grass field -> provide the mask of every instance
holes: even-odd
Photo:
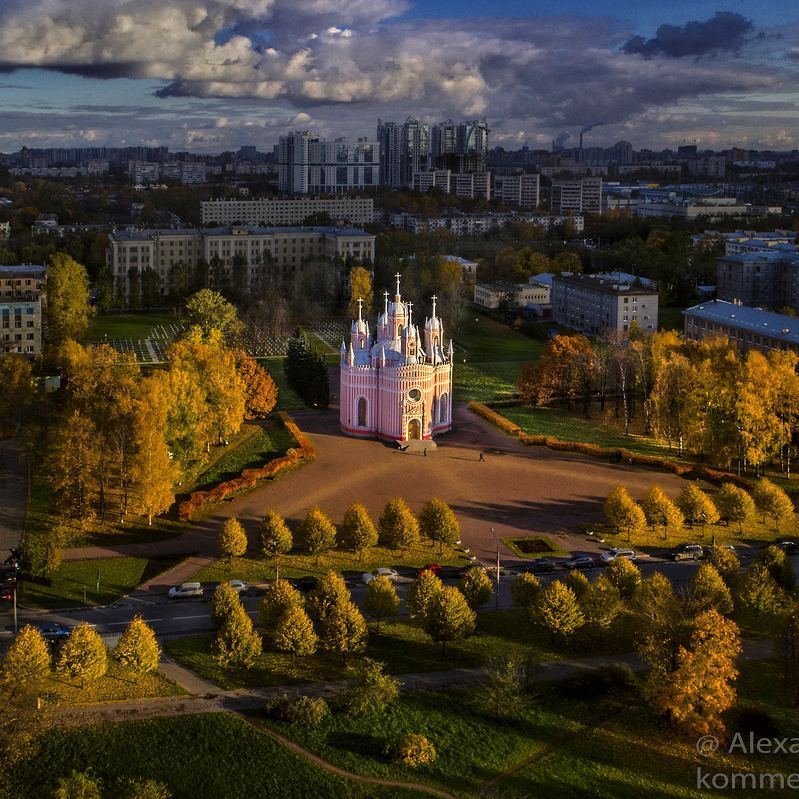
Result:
[[[465,565],[467,560],[463,553],[450,547],[445,547],[440,557],[436,546],[422,545],[402,552],[377,546],[368,549],[360,560],[354,552],[343,550],[332,550],[318,557],[299,553],[291,553],[280,558],[280,577],[297,577],[305,575],[320,575],[332,570],[347,576],[359,576],[364,572],[381,567],[421,567],[429,563],[438,563],[442,565]],[[249,582],[260,582],[275,578],[275,561],[252,553],[243,557],[233,559],[230,565],[226,559],[220,559],[198,572],[193,578],[202,582],[217,582],[233,578],[243,579]]]
[[[490,797],[555,797],[625,799],[709,796],[696,788],[696,767],[713,772],[752,771],[756,773],[794,773],[795,755],[765,757],[719,754],[708,760],[698,757],[694,740],[658,722],[632,689],[617,701],[600,694],[578,702],[567,686],[538,685],[530,706],[510,721],[474,706],[474,693],[407,694],[386,713],[357,719],[339,712],[314,729],[271,723],[323,758],[358,773],[397,779],[418,779],[465,797],[478,796],[489,781],[520,763],[531,763],[519,772],[497,780]],[[776,722],[779,736],[798,733],[797,715],[784,707],[785,697],[781,696],[776,663],[744,664],[741,688],[743,705],[755,704],[767,710]],[[389,761],[383,754],[386,743],[404,732],[424,733],[437,749],[436,763],[414,771]],[[739,790],[713,792],[713,796],[728,797],[750,795]],[[786,793],[764,791],[767,796]]]
[[[527,406],[520,405],[500,408],[499,412],[529,434],[549,436],[565,440],[590,443],[609,448],[624,448],[637,453],[671,458],[675,460],[679,460],[677,451],[651,438],[638,434],[624,435],[621,421],[614,418],[611,410],[606,410],[604,417],[597,408],[592,410],[592,418],[586,420],[583,414],[578,411],[569,412],[559,408],[547,407],[532,408]],[[639,424],[637,420],[631,430],[637,430]]]
[[[155,779],[166,784],[175,799],[252,799],[266,797],[285,799],[368,799],[409,799],[414,794],[371,786],[361,786],[328,773],[289,752],[243,719],[224,713],[219,713],[51,730],[44,735],[39,755],[17,765],[7,778],[8,796],[51,796],[58,779],[74,770],[89,770],[107,786],[104,796],[115,796],[114,781],[121,778]]]
[[[41,694],[44,701],[59,706],[74,706],[103,702],[184,695],[185,691],[160,673],[149,674],[136,678],[118,668],[113,661],[109,660],[109,669],[103,677],[82,687],[79,683],[61,679],[53,675],[42,686]]]
[[[107,339],[145,339],[149,337],[153,327],[178,321],[177,317],[173,314],[168,312],[154,312],[150,313],[100,314],[92,318],[84,340],[91,342],[101,342]]]
[[[199,490],[206,489],[239,475],[243,469],[261,466],[268,461],[285,453],[288,448],[295,445],[293,438],[278,421],[269,421],[263,425],[259,424],[245,424],[228,446],[212,448],[212,460],[205,464],[202,472],[196,477],[190,490]]]
[[[176,563],[176,558],[162,558],[120,557],[101,559],[63,562],[53,576],[49,585],[27,582],[22,583],[18,598],[20,604],[27,607],[53,608],[75,606],[85,604],[94,605],[107,604],[126,594],[143,582],[155,576]],[[98,573],[100,584],[99,594],[97,588]]]
[[[406,620],[383,621],[378,635],[372,622],[366,655],[385,664],[388,672],[395,674],[433,672],[451,669],[479,667],[495,656],[506,655],[533,662],[560,659],[578,652],[581,656],[627,652],[633,647],[629,625],[623,618],[608,632],[600,643],[595,633],[586,628],[578,632],[568,648],[552,644],[550,636],[527,621],[522,611],[480,612],[475,635],[448,646],[446,655],[442,657],[441,646],[433,642],[422,629]],[[337,655],[322,653],[292,662],[290,657],[267,649],[259,657],[254,668],[246,672],[230,672],[218,666],[210,655],[210,635],[167,640],[166,648],[172,658],[225,689],[271,686],[303,682],[314,682],[344,679],[348,674]],[[349,658],[349,664],[357,663],[358,658]]]
[[[455,396],[459,402],[474,400],[483,401],[510,396],[514,392],[518,376],[522,365],[539,357],[544,342],[524,335],[488,317],[469,311],[457,332],[453,334],[456,349],[454,355],[454,382]]]

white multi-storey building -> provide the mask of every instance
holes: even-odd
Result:
[[[601,177],[585,177],[580,179],[560,180],[554,180],[552,184],[551,205],[552,213],[556,215],[573,213],[574,214],[582,214],[589,213],[598,215],[602,213],[602,189],[603,183]]]
[[[235,225],[282,226],[302,224],[308,217],[318,214],[327,214],[333,221],[356,225],[372,224],[374,214],[374,201],[370,198],[344,197],[327,198],[311,197],[299,197],[295,198],[269,198],[249,200],[215,200],[201,202],[201,217],[203,225]]]
[[[538,206],[540,199],[540,174],[521,174],[513,175],[495,176],[495,195],[506,205],[516,205],[528,209],[533,209]]]

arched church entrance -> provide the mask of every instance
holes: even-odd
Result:
[[[408,421],[407,436],[408,440],[417,440],[421,439],[421,424],[420,420],[416,419],[412,419]]]

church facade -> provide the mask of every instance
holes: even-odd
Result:
[[[399,275],[397,275],[397,289],[393,302],[389,302],[389,292],[385,293],[384,311],[378,317],[376,334],[373,341],[368,322],[363,319],[359,300],[359,318],[352,323],[349,344],[342,342],[340,370],[340,423],[342,431],[348,435],[404,442],[415,439],[427,440],[452,428],[452,341],[445,350],[443,324],[436,314],[436,297],[432,297],[432,316],[425,320],[422,335],[414,323],[412,303],[401,301]]]

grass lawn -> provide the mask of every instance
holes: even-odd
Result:
[[[49,703],[60,706],[71,706],[103,702],[184,695],[185,691],[171,680],[159,673],[145,675],[135,678],[115,665],[113,661],[109,660],[109,669],[105,676],[83,687],[77,682],[68,681],[52,676],[44,685],[41,692],[43,699]]]
[[[474,692],[406,694],[386,713],[357,719],[337,712],[317,728],[291,727],[275,721],[268,722],[329,761],[358,773],[397,779],[417,779],[466,797],[477,796],[486,782],[529,759],[530,765],[498,781],[491,796],[632,799],[643,797],[700,797],[710,795],[696,789],[696,767],[713,772],[747,771],[788,774],[796,771],[794,755],[775,755],[766,757],[720,754],[705,760],[695,752],[695,737],[681,734],[657,721],[632,690],[618,702],[597,695],[578,702],[566,686],[544,684],[537,686],[531,704],[513,719],[499,719],[473,705]],[[740,687],[743,705],[754,704],[766,710],[776,722],[779,736],[798,734],[797,715],[784,708],[785,698],[774,662],[744,664]],[[390,762],[383,754],[386,743],[404,732],[424,733],[437,749],[437,760],[431,765],[414,771]],[[712,792],[721,797],[760,795],[738,790]],[[787,795],[783,793],[763,791],[767,795]]]
[[[207,461],[189,489],[184,492],[207,489],[239,475],[243,469],[261,466],[268,461],[285,453],[288,448],[295,445],[293,438],[278,421],[269,421],[262,425],[250,423],[244,424],[238,434],[231,440],[229,445],[213,447]]]
[[[556,546],[550,539],[539,536],[527,536],[515,538],[503,538],[501,542],[519,557],[531,559],[556,555],[558,556],[568,554]]]
[[[652,438],[636,434],[624,435],[621,420],[613,418],[612,410],[606,410],[604,418],[598,409],[593,409],[591,418],[586,420],[580,411],[571,412],[552,407],[540,407],[534,408],[520,405],[500,408],[498,412],[516,424],[528,434],[550,436],[565,440],[590,443],[609,448],[624,448],[637,453],[679,460],[677,450],[671,450],[665,445]]]
[[[366,655],[385,664],[390,673],[403,674],[441,671],[451,669],[479,667],[498,654],[512,656],[533,662],[556,660],[578,653],[582,656],[626,652],[632,648],[630,626],[623,619],[606,634],[600,647],[596,634],[586,629],[576,634],[569,648],[551,644],[550,636],[529,623],[520,610],[479,613],[476,632],[473,636],[448,646],[446,656],[442,656],[441,646],[430,639],[421,628],[405,619],[381,622],[379,636],[372,621]],[[346,679],[348,672],[337,655],[322,653],[292,662],[290,657],[267,649],[259,656],[253,669],[243,672],[231,672],[218,666],[210,655],[211,636],[195,636],[167,640],[165,644],[170,656],[203,677],[226,689],[273,686],[295,683]],[[357,663],[358,658],[350,658],[348,665]]]
[[[285,359],[281,356],[262,358],[258,359],[261,366],[268,371],[278,388],[278,396],[276,410],[292,411],[293,410],[302,410],[308,407],[304,402],[288,383],[285,373],[283,363]]]
[[[280,577],[297,577],[305,575],[320,575],[330,570],[336,571],[346,576],[357,576],[380,567],[411,567],[420,568],[429,563],[438,563],[442,565],[465,565],[467,561],[463,553],[447,546],[439,557],[437,547],[422,545],[402,552],[377,546],[368,549],[360,560],[355,553],[345,550],[333,550],[318,557],[297,553],[293,553],[280,558]],[[249,582],[261,582],[275,578],[275,561],[253,554],[233,559],[229,566],[227,559],[220,559],[193,575],[193,579],[203,582],[218,582],[234,578],[243,579]]]
[[[22,583],[18,599],[21,605],[28,607],[53,608],[83,605],[86,596],[86,604],[93,605],[107,604],[128,593],[138,585],[176,564],[177,558],[120,557],[101,559],[63,562],[54,575],[49,585],[27,582]],[[99,571],[100,593],[96,590]]]
[[[289,752],[245,720],[227,713],[217,713],[50,730],[43,736],[39,755],[17,764],[7,777],[8,796],[51,796],[58,779],[74,770],[90,770],[108,786],[103,796],[114,796],[114,780],[121,778],[154,779],[167,785],[171,795],[180,799],[252,799],[266,797],[285,799],[325,799],[410,798],[413,794],[371,786],[362,786],[331,774]]]
[[[91,342],[101,342],[105,339],[121,339],[125,338],[138,340],[150,337],[151,330],[157,325],[173,323],[180,320],[170,312],[153,312],[151,313],[100,314],[92,318],[84,340]]]
[[[518,376],[522,365],[538,358],[545,342],[524,335],[486,316],[469,310],[456,333],[451,333],[456,347],[454,355],[455,365],[454,373],[455,395],[459,402],[474,400],[483,401],[509,396],[514,392]]]

